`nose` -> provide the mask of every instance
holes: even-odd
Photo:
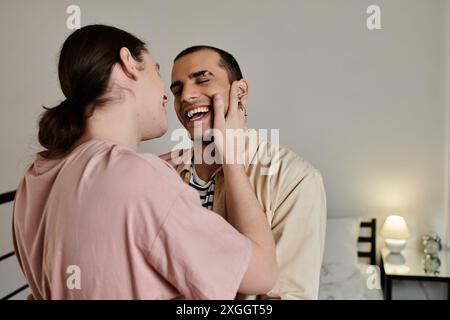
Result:
[[[188,86],[187,85],[183,87],[181,94],[181,104],[188,103],[189,103],[193,100],[198,99],[200,96],[199,92],[194,88],[196,87]]]
[[[165,95],[164,93],[163,98],[164,104],[168,102],[169,99],[166,93]]]

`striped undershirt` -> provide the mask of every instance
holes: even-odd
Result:
[[[202,206],[210,210],[214,209],[213,208],[214,195],[215,185],[215,175],[212,176],[210,180],[206,182],[199,178],[199,177],[195,170],[195,166],[193,164],[192,169],[192,173],[190,181],[189,180],[189,185],[195,189],[196,189],[199,194]]]

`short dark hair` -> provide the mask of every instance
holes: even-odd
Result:
[[[231,83],[237,80],[241,80],[243,77],[240,67],[236,59],[229,53],[221,49],[215,47],[204,45],[195,45],[197,46],[192,46],[183,50],[175,57],[174,62],[186,55],[199,51],[204,50],[210,50],[215,52],[219,54],[220,58],[219,65],[227,71],[229,81]]]

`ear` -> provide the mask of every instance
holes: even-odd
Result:
[[[131,53],[128,48],[124,47],[123,46],[120,50],[120,64],[124,73],[129,77],[135,80],[137,79],[139,75],[138,68],[139,62],[134,59]]]
[[[246,79],[242,79],[238,81],[238,97],[240,102],[245,105],[247,100],[248,94],[248,89],[249,89],[247,80]]]

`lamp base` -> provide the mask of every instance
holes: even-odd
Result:
[[[389,239],[385,239],[386,245],[389,249],[391,254],[400,254],[402,250],[406,247],[406,240]]]
[[[406,261],[405,257],[400,253],[389,253],[386,257],[386,262],[392,265],[404,265]]]

